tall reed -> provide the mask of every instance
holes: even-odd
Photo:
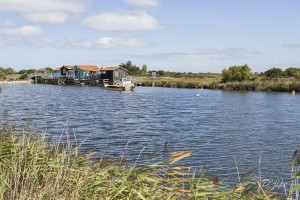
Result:
[[[217,177],[208,177],[202,167],[198,170],[186,166],[180,165],[181,160],[185,159],[192,155],[192,151],[185,151],[169,152],[167,161],[153,164],[137,168],[135,164],[127,165],[123,164],[122,160],[111,160],[107,157],[97,158],[92,157],[90,152],[85,152],[81,150],[81,146],[73,146],[68,143],[64,144],[56,143],[49,139],[45,139],[38,135],[27,133],[18,133],[8,130],[2,130],[0,133],[0,199],[30,199],[123,199],[238,199],[279,199],[280,196],[275,194],[263,187],[259,181],[254,181],[249,178],[244,178],[234,187],[225,186]],[[295,184],[293,190],[296,191],[299,185]]]

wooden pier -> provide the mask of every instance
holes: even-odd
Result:
[[[102,88],[105,84],[109,84],[110,82],[110,80],[108,79],[101,79],[97,80],[87,79],[80,79],[82,80],[71,78],[61,77],[59,78],[45,78],[35,79],[36,83],[44,84],[61,85],[85,85],[98,86],[102,86]]]

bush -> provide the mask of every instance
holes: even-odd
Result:
[[[264,75],[269,78],[278,78],[282,76],[283,75],[283,71],[279,68],[274,68],[270,69],[264,72]]]
[[[246,64],[242,66],[232,66],[228,68],[230,69],[224,69],[222,72],[222,82],[226,83],[227,82],[231,82],[236,81],[240,82],[241,81],[250,80],[252,75],[251,70],[251,68]]]
[[[28,75],[27,73],[23,74],[18,78],[22,80],[27,80],[29,76]]]

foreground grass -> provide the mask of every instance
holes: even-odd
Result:
[[[263,188],[259,181],[251,181],[251,179],[245,179],[234,187],[228,187],[224,185],[216,179],[213,180],[209,177],[201,170],[197,170],[193,171],[188,167],[176,165],[178,161],[190,156],[193,152],[189,151],[170,152],[168,161],[164,163],[158,163],[137,169],[134,165],[126,165],[119,161],[112,161],[105,157],[96,159],[92,157],[90,153],[83,153],[79,151],[80,146],[71,147],[71,144],[55,144],[36,135],[30,134],[19,134],[3,129],[0,133],[0,199],[287,199],[278,194]]]
[[[150,77],[139,78],[139,81],[142,86],[170,87],[177,88],[196,88],[217,89],[234,90],[257,91],[277,91],[290,92],[294,90],[296,91],[300,91],[300,81],[293,78],[284,78],[272,79],[258,78],[254,80],[250,81],[235,82],[221,83],[221,75],[212,75],[205,77],[189,78],[185,77],[181,78],[170,77],[148,78]]]

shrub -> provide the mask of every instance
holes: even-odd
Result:
[[[264,75],[269,78],[278,78],[282,76],[283,75],[283,71],[279,68],[274,68],[270,69],[264,72]]]
[[[230,69],[224,69],[222,72],[222,82],[227,83],[225,82],[241,81],[250,80],[252,74],[251,72],[251,68],[246,64],[242,66],[232,66],[228,68]]]

